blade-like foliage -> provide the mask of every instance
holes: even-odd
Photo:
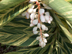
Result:
[[[2,11],[9,8],[18,4],[24,2],[29,1],[27,0],[2,0],[0,3],[0,11]]]
[[[29,46],[38,44],[38,42],[36,41],[36,37],[39,35],[33,35],[32,31],[33,27],[29,27],[30,22],[29,24],[30,21],[21,17],[19,19],[18,17],[15,19],[7,25],[5,26],[1,29],[0,30],[0,43],[9,45],[22,46]],[[48,26],[51,28],[51,27],[54,28],[52,26]],[[48,24],[47,23],[47,25],[48,25]],[[54,27],[55,27],[55,26],[54,25]]]
[[[1,34],[0,39],[0,43],[10,45],[18,46],[22,46],[23,48],[20,49],[15,52],[10,52],[5,54],[54,54],[52,53],[58,54],[62,54],[60,53],[67,54],[71,54],[72,50],[71,44],[72,45],[71,43],[66,36],[62,31],[62,27],[61,29],[59,25],[61,24],[55,22],[57,22],[55,19],[54,20],[51,25],[47,24],[45,25],[48,26],[49,30],[50,31],[46,31],[51,35],[47,38],[48,42],[47,45],[43,48],[42,48],[38,46],[36,45],[38,45],[38,41],[36,41],[36,37],[39,35],[33,35],[32,30],[33,27],[29,27],[29,21],[31,20],[28,20],[24,18],[23,18],[20,16],[19,16],[13,20],[1,29],[0,30]],[[51,14],[53,17],[54,18],[56,18],[55,17],[51,12]],[[62,20],[61,23],[63,23]],[[61,20],[60,18],[59,20]]]
[[[33,35],[29,26],[29,20],[28,20],[21,18],[17,18],[15,19],[7,25],[1,29],[0,30],[0,43],[9,45],[22,46],[33,45],[34,43],[37,44],[36,39],[35,41],[36,36],[33,36]],[[28,29],[29,29],[29,30],[28,31]]]
[[[9,52],[5,54],[71,54],[72,50],[71,44],[67,42],[66,41],[69,41],[66,37],[64,37],[64,34],[62,33],[58,33],[58,31],[55,32],[57,32],[56,35],[52,35],[49,39],[47,44],[46,47],[42,48],[38,47],[32,48],[28,49],[30,48],[26,48],[18,50],[15,52]],[[66,40],[65,42],[65,40],[63,38],[67,39]],[[49,40],[52,39],[51,41]],[[57,36],[57,37],[56,38],[56,36]],[[50,43],[49,44],[49,42],[50,42]]]
[[[19,3],[13,4],[15,5],[12,5],[13,6],[12,9],[10,4],[10,6],[8,6],[5,11],[4,9],[4,12],[0,12],[1,13],[0,16],[0,25],[2,26],[6,24],[7,22],[12,21],[5,26],[0,28],[0,43],[3,44],[17,46],[23,47],[19,49],[15,52],[9,52],[5,54],[71,54],[72,52],[72,42],[71,44],[72,40],[72,23],[71,25],[72,21],[72,18],[68,18],[71,17],[72,8],[71,4],[68,3],[63,0],[49,0],[44,0],[44,2],[48,5],[49,4],[50,8],[51,7],[56,11],[49,10],[51,15],[52,16],[54,20],[52,21],[51,25],[47,23],[43,23],[49,28],[49,30],[44,32],[50,33],[48,34],[51,35],[47,38],[47,42],[48,41],[46,46],[43,48],[39,47],[38,44],[38,40],[37,42],[36,37],[39,35],[34,35],[32,32],[33,27],[29,27],[30,22],[30,18],[29,20],[25,19],[25,17],[20,16],[19,14],[26,10],[31,4],[30,5],[25,2],[18,5],[17,4]],[[2,16],[3,13],[7,13],[6,14]],[[12,1],[16,2],[18,0],[13,1],[15,0]],[[55,13],[55,11],[57,12],[59,13]],[[48,1],[50,2],[47,4]],[[15,16],[19,15],[18,17]],[[8,3],[11,4],[12,4],[13,3]],[[10,1],[12,0],[7,0]],[[20,0],[22,1],[24,0]],[[4,6],[6,7],[6,5]],[[3,6],[2,8],[4,8]],[[67,14],[69,15],[66,15]],[[13,19],[15,20],[12,20]]]
[[[66,27],[64,25],[60,20],[60,19],[55,16],[55,14],[52,13],[52,15],[54,15],[55,19],[61,28],[62,30],[66,35],[71,42],[72,42],[72,33],[69,32],[71,31],[68,31]]]
[[[24,11],[26,11],[26,10],[30,5],[29,6],[28,2],[24,2],[22,3],[21,3],[10,9],[5,13],[0,16],[0,27],[4,26],[5,25],[17,16]]]
[[[44,3],[48,5],[52,8],[58,13],[60,14],[58,15],[60,15],[72,24],[72,5],[64,0],[42,0]]]

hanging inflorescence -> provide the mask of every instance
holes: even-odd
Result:
[[[45,47],[45,46],[47,42],[46,36],[47,37],[50,35],[46,33],[43,32],[48,30],[48,26],[47,28],[43,23],[47,23],[51,24],[51,22],[53,19],[50,15],[48,11],[47,12],[45,8],[43,7],[47,6],[40,1],[36,0],[30,0],[29,3],[35,3],[27,10],[26,15],[27,19],[31,18],[29,19],[31,19],[30,23],[30,27],[35,26],[33,25],[37,25],[37,26],[33,28],[33,33],[35,34],[39,34],[39,36],[35,39],[39,40],[39,46],[43,47],[41,48]],[[22,14],[22,16],[24,15],[26,14]],[[40,29],[39,30],[39,31],[36,30]],[[50,7],[49,9],[51,9]],[[47,7],[47,9],[48,9],[48,8]]]

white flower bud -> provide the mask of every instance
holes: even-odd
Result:
[[[33,19],[33,23],[35,26],[38,22],[38,19],[34,20]]]
[[[41,27],[40,23],[38,23],[37,26],[39,29]]]
[[[37,34],[39,32],[37,31],[33,31],[34,34]]]
[[[36,9],[33,9],[34,14],[36,11]]]
[[[41,46],[45,43],[42,41],[38,43],[40,44],[39,45]]]
[[[38,0],[31,0],[28,2],[36,2]]]
[[[50,16],[49,12],[45,12],[46,15],[49,16]]]
[[[30,16],[31,19],[33,20],[35,16],[35,13],[32,13]]]
[[[43,41],[40,35],[39,43],[40,42],[42,42]]]
[[[33,23],[33,20],[31,18],[30,23]]]
[[[27,12],[32,13],[33,11],[33,9],[31,8],[27,10],[29,11]]]
[[[45,22],[45,17],[42,15],[40,16],[41,22]]]
[[[44,9],[40,9],[39,12],[41,16],[45,11]]]
[[[48,23],[51,24],[51,22],[52,21],[48,20]]]
[[[44,37],[43,39],[43,42],[46,43],[47,43],[47,41]]]
[[[37,27],[35,27],[34,26],[33,31],[37,31]]]
[[[42,30],[48,30],[48,28],[44,25],[42,25]]]
[[[50,21],[54,20],[53,19],[50,15]]]
[[[50,35],[46,33],[42,35],[45,37],[48,37]]]
[[[35,39],[38,40],[40,39],[40,36],[39,36]]]
[[[46,43],[42,42],[40,42],[39,45],[40,46],[43,48],[44,46],[45,48]]]
[[[47,22],[49,20],[49,16],[46,15],[45,18]]]
[[[35,14],[35,18],[38,18],[38,14]]]
[[[32,24],[30,24],[30,27],[35,26]]]
[[[45,30],[47,31],[48,30],[47,26]]]
[[[27,11],[26,14],[27,19],[29,19],[29,13]]]

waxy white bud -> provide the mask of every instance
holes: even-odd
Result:
[[[35,13],[31,13],[30,18],[33,20],[35,16]]]
[[[44,25],[42,25],[42,30],[48,30],[48,28]]]
[[[35,27],[34,26],[33,31],[37,31],[37,27]]]
[[[40,36],[39,36],[35,39],[38,40],[40,39]]]
[[[45,10],[44,9],[40,9],[39,11],[40,15],[44,14]]]
[[[40,16],[41,22],[45,22],[45,17],[42,15]]]
[[[30,27],[35,26],[32,24],[30,24]]]
[[[29,13],[27,11],[26,14],[27,19],[29,19]]]
[[[35,18],[38,18],[38,14],[35,14]]]
[[[36,9],[33,9],[34,14],[36,11]]]
[[[46,43],[42,42],[39,43],[39,44],[42,48],[45,47]]]
[[[34,34],[37,34],[39,32],[37,31],[33,31]]]
[[[39,22],[37,25],[37,27],[40,29],[41,26]]]
[[[33,9],[31,8],[27,10],[29,11],[27,12],[32,13],[33,11]]]
[[[45,37],[48,37],[50,35],[46,33],[42,35]]]
[[[46,15],[45,18],[47,22],[49,20],[49,16]]]
[[[31,0],[28,2],[36,2],[38,0]]]
[[[48,20],[48,23],[51,24],[51,22],[52,21]]]
[[[44,37],[43,39],[44,43],[47,43],[47,41]]]
[[[53,19],[50,15],[50,21],[54,20]]]
[[[50,16],[49,12],[45,12],[46,15],[49,16]]]
[[[38,24],[38,19],[34,20],[33,19],[33,23],[34,25]]]

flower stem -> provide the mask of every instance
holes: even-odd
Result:
[[[39,12],[40,8],[40,4],[38,2],[38,23],[41,23],[40,18],[40,13]],[[42,31],[40,26],[40,34],[42,39],[43,39],[42,35]]]

